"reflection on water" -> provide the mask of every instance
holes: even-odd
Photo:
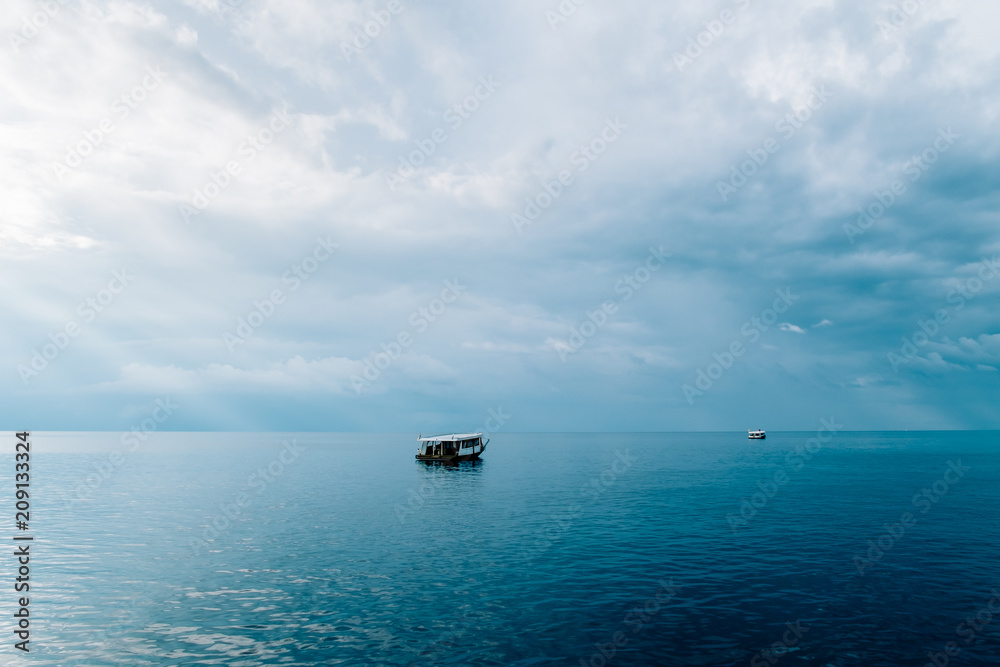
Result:
[[[417,463],[428,467],[435,466],[443,466],[452,469],[475,469],[483,465],[485,461],[481,460],[461,461],[433,460],[417,460]]]

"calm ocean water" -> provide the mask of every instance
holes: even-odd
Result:
[[[1000,432],[866,433],[840,432],[823,444],[810,433],[769,433],[766,441],[748,441],[744,433],[680,434],[496,434],[481,462],[451,467],[414,462],[415,435],[158,433],[132,451],[116,434],[34,433],[32,490],[31,654],[13,650],[11,586],[3,585],[3,665],[663,665],[926,665],[932,658],[953,665],[1000,665]],[[12,508],[13,435],[9,444],[0,500]],[[14,568],[10,555],[0,558],[0,576],[11,582]]]

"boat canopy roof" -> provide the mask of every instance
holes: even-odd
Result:
[[[470,433],[468,434],[453,434],[441,435],[430,437],[421,437],[417,439],[422,442],[439,441],[445,441],[445,442],[466,440],[481,437],[484,433]]]

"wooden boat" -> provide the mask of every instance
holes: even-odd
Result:
[[[428,437],[417,437],[419,442],[416,459],[423,461],[434,461],[457,462],[478,460],[489,441],[483,442],[482,433],[471,433],[469,434],[453,434]]]
[[[765,431],[760,429],[754,430],[748,430],[748,439],[765,439],[766,437]]]

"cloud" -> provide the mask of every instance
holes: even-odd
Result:
[[[852,383],[855,386],[862,388],[877,386],[881,385],[884,381],[883,377],[879,375],[870,375],[856,378]]]
[[[123,367],[117,380],[101,383],[95,386],[95,391],[133,392],[143,394],[175,394],[185,392],[257,392],[261,391],[298,392],[311,390],[344,394],[350,389],[349,376],[364,370],[360,362],[335,358],[307,361],[301,357],[295,357],[285,362],[273,363],[264,368],[243,369],[229,364],[213,363],[201,368],[185,369],[174,365],[160,366],[132,363]]]
[[[362,393],[383,392],[393,387],[406,386],[413,382],[436,383],[451,381],[458,377],[457,372],[438,360],[425,354],[403,354],[385,367],[372,357],[360,360],[333,357],[309,360],[296,356],[283,362],[270,363],[264,367],[246,368],[224,363],[213,363],[199,368],[185,369],[172,364],[165,366],[131,363],[122,368],[117,379],[96,384],[90,390],[97,392],[126,392],[148,395],[202,392],[226,394],[271,392],[288,393],[317,393],[356,397],[355,379],[362,388]]]
[[[525,1],[462,7],[410,2],[349,60],[344,53],[380,5],[350,0],[165,3],[98,0],[67,4],[19,48],[0,51],[4,208],[0,213],[0,274],[5,280],[2,361],[11,373],[71,320],[82,320],[76,305],[97,293],[113,269],[130,268],[137,283],[82,330],[36,382],[0,387],[8,412],[79,428],[109,428],[134,393],[228,396],[226,408],[197,422],[206,428],[407,428],[432,414],[481,421],[482,407],[509,396],[519,418],[513,430],[743,428],[739,411],[762,377],[774,378],[767,395],[797,402],[791,416],[777,400],[754,411],[787,427],[809,428],[834,400],[857,415],[856,427],[932,425],[1000,428],[982,368],[1000,367],[995,318],[1000,285],[989,281],[958,310],[955,294],[1000,247],[999,48],[989,29],[1000,17],[1000,8],[987,2],[925,4],[907,24],[883,36],[886,7],[853,3],[753,3],[682,71],[674,60],[718,13],[690,3],[626,0],[613,6],[589,2],[553,32],[538,4]],[[915,362],[892,374],[885,355],[941,308],[952,317]],[[737,341],[747,350],[699,402],[689,407],[680,389]],[[413,338],[404,353],[358,398],[348,378],[403,332]],[[235,355],[221,339],[276,289],[285,300]],[[556,344],[608,302],[618,309],[585,347],[562,363]],[[338,256],[305,278],[298,276],[318,235],[342,243]],[[774,304],[776,289],[798,295],[782,318],[816,325],[753,326]],[[913,178],[913,164],[948,126],[962,137]],[[458,277],[469,289],[442,313],[426,317],[445,280]],[[38,3],[11,0],[0,25],[16,35]],[[875,203],[886,209],[852,245],[843,230]],[[470,98],[484,76],[502,84],[455,120],[446,113]],[[251,148],[279,109],[293,121],[259,148]],[[385,177],[417,152],[413,172],[393,191]],[[214,194],[187,224],[177,211],[197,194]],[[649,248],[663,245],[674,253],[668,265],[648,270]],[[741,169],[752,172],[725,202],[718,192]],[[614,143],[601,136],[609,117],[628,126]],[[89,153],[60,178],[54,168],[75,151]],[[141,91],[149,67],[167,73],[159,86]],[[511,216],[534,216],[519,235]],[[831,95],[817,108],[813,90],[823,87]],[[821,327],[824,335],[777,339]]]

